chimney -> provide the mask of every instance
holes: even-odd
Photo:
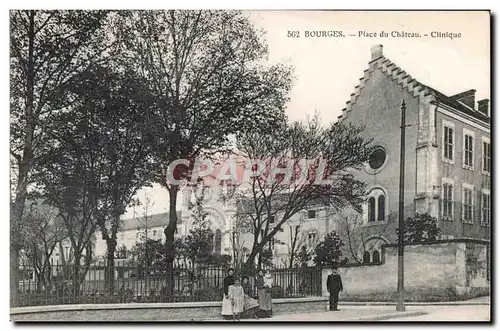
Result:
[[[376,45],[371,48],[371,61],[375,60],[381,57],[383,57],[383,45],[379,45],[381,44],[377,45]]]
[[[459,101],[472,108],[473,109],[475,109],[475,94],[476,90],[472,89],[467,91],[454,95],[450,97],[452,100]]]
[[[478,101],[478,111],[486,116],[489,116],[489,99],[485,99]]]

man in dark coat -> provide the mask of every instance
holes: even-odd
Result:
[[[337,268],[333,268],[332,270],[332,274],[328,275],[327,280],[327,289],[329,293],[329,306],[331,311],[338,311],[337,307],[339,298],[339,292],[343,290],[343,287],[341,277],[337,272]]]

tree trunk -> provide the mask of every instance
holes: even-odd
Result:
[[[76,249],[74,254],[73,269],[73,280],[72,293],[71,293],[75,301],[78,296],[79,298],[80,291],[80,287],[81,281],[80,276],[81,278],[80,271],[80,265],[82,254],[77,250]]]
[[[16,191],[16,195],[14,203],[13,210],[11,217],[11,226],[10,228],[11,232],[10,241],[11,245],[10,259],[11,263],[10,267],[11,281],[10,287],[11,293],[11,306],[17,306],[19,298],[19,263],[20,252],[23,242],[21,233],[22,221],[27,195],[27,177],[28,167],[21,163],[19,164],[18,181]]]
[[[11,306],[17,306],[19,298],[19,272],[18,268],[19,260],[19,253],[22,244],[21,229],[22,219],[27,195],[28,175],[32,158],[33,137],[35,126],[33,117],[34,97],[34,52],[35,30],[35,23],[34,21],[35,11],[31,10],[29,13],[28,40],[28,56],[26,70],[26,103],[25,107],[26,125],[25,139],[24,143],[23,154],[18,162],[18,173],[15,202],[13,208],[13,214],[11,218],[11,251],[10,255],[11,261],[10,271],[11,275],[11,283],[10,287],[11,293]]]
[[[176,206],[179,187],[176,185],[171,185],[169,188],[169,223],[164,232],[166,237],[165,244],[167,265],[166,268],[166,283],[167,293],[170,299],[174,291],[174,267],[173,263],[175,258],[175,234],[177,227],[177,217]]]
[[[117,239],[109,238],[106,240],[107,244],[107,260],[105,272],[105,279],[106,289],[109,294],[112,295],[114,294],[115,274],[115,252],[117,244]]]
[[[15,248],[15,246],[11,244],[10,257],[10,281],[11,303],[11,307],[15,307],[19,305],[19,250]]]

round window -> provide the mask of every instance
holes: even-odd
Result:
[[[369,166],[373,169],[375,170],[380,168],[384,163],[386,159],[386,153],[384,149],[380,147],[378,147],[378,148],[374,150],[370,156],[369,161]]]

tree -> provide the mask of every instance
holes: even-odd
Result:
[[[75,133],[69,130],[69,134],[83,133],[86,138],[74,141],[77,145],[72,150],[88,150],[92,161],[87,173],[93,187],[90,198],[94,202],[95,216],[102,238],[107,244],[107,283],[109,293],[114,293],[114,261],[117,244],[117,233],[121,224],[121,217],[139,189],[150,185],[151,173],[150,149],[146,142],[147,120],[145,114],[150,106],[147,91],[142,82],[125,72],[117,71],[119,63],[110,62],[105,66],[95,66],[83,74],[81,80],[74,84],[71,90],[76,95],[78,100],[73,106],[75,112],[63,117],[73,126]],[[62,135],[61,138],[68,140],[68,136]]]
[[[366,229],[361,215],[358,213],[350,211],[348,215],[341,215],[338,221],[339,229],[338,234],[346,244],[350,256],[355,263],[364,263],[364,256],[365,252],[369,252],[377,245],[381,242],[386,242],[381,238],[388,234],[390,229],[389,224],[394,221],[390,214],[388,222],[376,228],[376,232],[370,232],[370,240],[367,240]]]
[[[364,128],[336,123],[324,128],[318,115],[305,124],[297,122],[293,123],[283,123],[280,128],[261,132],[245,132],[238,137],[238,148],[247,159],[258,160],[261,166],[254,164],[251,169],[262,169],[261,175],[252,176],[249,183],[241,191],[239,200],[252,224],[253,240],[252,250],[247,263],[251,262],[291,217],[302,210],[316,204],[337,211],[348,206],[360,212],[365,194],[365,184],[354,177],[352,170],[361,169],[368,159],[372,149],[360,134]],[[277,173],[277,169],[281,169],[281,173]],[[321,181],[328,178],[327,182]]]
[[[166,264],[167,262],[167,253],[161,239],[156,240],[148,239],[137,243],[132,247],[128,253],[129,258],[136,262],[139,272],[138,276],[153,275],[165,275],[167,268]]]
[[[149,113],[150,121],[151,144],[154,148],[153,157],[156,164],[156,181],[169,190],[170,221],[165,230],[167,250],[172,253],[169,259],[173,262],[173,246],[177,223],[176,205],[179,188],[179,180],[193,170],[186,167],[170,168],[172,162],[180,159],[193,160],[201,156],[209,157],[215,153],[226,150],[230,144],[229,137],[244,128],[258,127],[265,120],[272,120],[275,114],[283,113],[287,95],[291,87],[291,69],[282,65],[265,66],[263,61],[268,53],[261,32],[256,30],[248,18],[243,13],[236,11],[135,11],[127,12],[116,25],[120,38],[125,41],[126,53],[132,64],[129,69],[136,72],[148,82],[156,107]],[[175,181],[168,180],[167,175],[173,172]]]
[[[273,266],[273,252],[271,249],[267,248],[265,248],[260,254],[259,262],[260,261],[259,267],[269,268]]]
[[[409,244],[431,242],[438,240],[441,230],[437,225],[437,219],[433,217],[426,213],[424,214],[417,214],[413,217],[408,217],[404,225],[405,230],[403,236],[403,241],[405,244]],[[399,241],[399,229],[396,229],[396,235],[398,235],[397,243]]]
[[[102,26],[106,20],[107,12],[101,11],[55,11],[11,10],[10,15],[10,84],[11,88],[10,101],[11,118],[10,125],[11,182],[12,188],[11,207],[11,261],[18,261],[20,245],[23,241],[21,222],[28,193],[28,187],[33,180],[31,173],[40,155],[47,153],[46,134],[53,114],[71,105],[74,99],[67,97],[67,89],[91,63],[98,61],[104,47]],[[11,299],[16,305],[18,277],[16,263],[11,263]]]
[[[24,253],[28,258],[35,274],[37,291],[47,290],[51,288],[52,280],[52,263],[51,258],[57,245],[66,237],[66,232],[63,224],[58,215],[58,210],[39,201],[30,201],[23,218],[27,232],[25,236],[26,240],[23,246]]]
[[[122,246],[118,247],[116,251],[116,258],[119,259],[127,259],[128,257],[129,251],[126,246],[122,244]]]
[[[315,249],[314,264],[321,266],[332,264],[336,264],[345,262],[345,260],[341,260],[342,254],[341,248],[345,245],[344,244],[338,235],[334,230],[325,236],[324,240],[319,242]]]
[[[72,263],[73,267],[73,281],[74,291],[78,291],[93,258],[93,240],[98,226],[99,212],[98,207],[101,202],[99,198],[100,186],[100,179],[106,176],[103,165],[99,135],[94,133],[89,127],[97,127],[98,123],[91,121],[92,113],[84,109],[76,116],[71,112],[62,112],[53,118],[51,125],[58,129],[47,136],[53,144],[51,153],[39,158],[37,166],[33,171],[33,177],[36,178],[37,190],[46,203],[57,208],[65,226],[68,240],[71,244],[73,253]],[[81,269],[82,258],[84,265]]]
[[[242,274],[247,274],[251,272],[245,264],[245,257],[249,252],[245,238],[245,234],[251,231],[251,225],[247,218],[245,214],[238,210],[234,215],[231,223],[232,227],[230,232],[231,240],[231,244],[233,256],[232,258],[233,266],[237,271],[241,271]]]
[[[303,269],[307,267],[312,257],[312,255],[309,249],[304,245],[302,245],[297,255],[297,258],[295,262],[294,267],[297,267]]]
[[[309,233],[305,232],[303,227],[304,225],[304,213],[298,224],[292,224],[288,225],[288,232],[289,236],[288,238],[288,242],[285,243],[288,249],[287,259],[282,262],[290,268],[296,267],[299,263],[299,266],[301,262],[295,261],[299,258],[299,254],[311,254],[317,244],[317,240],[309,237]],[[301,256],[305,257],[306,255]]]

